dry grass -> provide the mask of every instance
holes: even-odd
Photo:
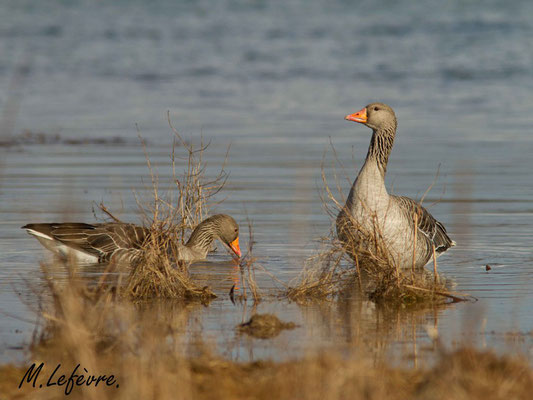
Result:
[[[120,371],[117,377],[120,387],[74,388],[69,397],[76,399],[133,399],[248,399],[266,400],[277,399],[333,400],[350,399],[381,400],[427,399],[488,400],[529,400],[533,385],[532,371],[524,360],[499,357],[489,352],[483,353],[468,349],[445,355],[435,367],[427,370],[405,370],[382,366],[377,367],[368,362],[345,359],[339,355],[333,354],[280,363],[270,361],[239,363],[228,361],[208,353],[193,359],[174,359],[165,353],[154,359],[144,360],[139,357],[121,357],[121,361],[131,361],[129,368],[123,369],[106,357],[106,363],[98,366],[109,371]],[[21,390],[16,389],[25,369],[4,365],[0,370],[0,391],[0,398],[45,399],[62,397],[62,390],[57,388],[36,389],[26,386]]]
[[[253,228],[251,220],[248,217],[247,222],[249,235],[248,242],[248,246],[246,251],[239,261],[239,265],[241,277],[241,281],[243,285],[242,295],[235,297],[235,286],[231,288],[230,297],[234,303],[236,299],[246,301],[248,297],[247,287],[251,294],[254,304],[261,301],[261,294],[256,279],[255,272],[257,266],[256,259],[253,255],[253,247],[254,243]]]
[[[206,365],[203,361],[193,374],[194,386],[203,390],[195,398],[212,398],[297,399],[409,399],[511,399],[528,399],[533,383],[530,367],[523,361],[500,358],[491,353],[481,353],[466,349],[442,356],[441,361],[433,368],[426,371],[397,369],[353,359],[345,360],[337,354],[325,355],[277,364],[272,362],[238,364],[226,362],[221,365],[213,362]]]
[[[204,154],[209,146],[201,137],[199,144],[190,143],[184,140],[173,126],[168,115],[168,121],[174,135],[170,167],[173,173],[173,185],[162,190],[157,172],[152,165],[145,142],[140,135],[150,176],[149,200],[135,194],[143,223],[150,231],[149,239],[141,247],[142,259],[131,271],[125,287],[120,293],[134,299],[145,300],[153,298],[167,298],[191,300],[199,300],[205,303],[217,296],[207,287],[200,287],[189,277],[187,264],[176,265],[179,245],[184,245],[189,233],[208,215],[210,207],[214,204],[214,196],[220,192],[224,186],[227,178],[224,168],[225,162],[214,176],[207,175]],[[115,222],[122,222],[101,203],[100,209]],[[184,160],[179,164],[184,165],[183,171],[178,172],[178,158]],[[181,156],[177,155],[177,150],[184,152]]]
[[[225,166],[229,152],[228,146],[224,162],[216,174],[208,174],[204,157],[210,143],[205,143],[201,136],[198,144],[184,140],[174,127],[168,113],[167,117],[169,125],[174,135],[171,157],[171,164],[173,183],[166,190],[161,188],[157,172],[152,166],[146,145],[140,135],[151,180],[151,184],[148,189],[151,194],[150,198],[145,200],[137,196],[137,201],[141,214],[146,222],[160,229],[164,229],[171,225],[178,232],[181,239],[181,243],[185,243],[186,232],[191,230],[208,216],[210,207],[218,203],[213,198],[224,188],[228,175],[225,170]],[[184,165],[183,170],[179,173],[178,164]],[[179,149],[183,154],[176,154]],[[179,164],[176,160],[182,160]]]
[[[131,301],[116,297],[111,290],[98,286],[90,289],[72,275],[61,285],[50,278],[44,269],[47,298],[52,300],[43,304],[41,316],[45,320],[42,332],[31,347],[31,363],[18,368],[8,364],[0,367],[0,398],[45,399],[63,397],[66,386],[37,388],[39,384],[44,384],[56,366],[61,363],[60,373],[68,375],[77,364],[89,374],[113,374],[117,384],[112,386],[74,386],[69,397],[76,399],[233,399],[238,398],[261,399],[368,399],[372,400],[417,399],[528,399],[533,389],[533,372],[525,360],[497,356],[491,353],[465,349],[451,353],[443,352],[436,365],[428,369],[405,369],[392,367],[360,357],[354,358],[333,352],[280,363],[265,361],[241,363],[225,360],[203,344],[200,337],[189,349],[183,338],[189,310],[178,305],[171,313],[159,313],[156,304],[148,308],[138,308]],[[32,362],[46,364],[35,389],[28,383],[17,389],[26,370]]]
[[[121,293],[133,299],[144,300],[155,298],[181,299],[190,301],[199,300],[205,304],[217,296],[207,287],[200,287],[189,277],[188,265],[181,263],[177,264],[178,255],[178,245],[182,239],[180,232],[181,224],[174,226],[168,223],[171,217],[167,216],[164,220],[154,221],[150,226],[150,238],[142,247],[142,260],[130,271],[127,283]]]
[[[31,347],[32,359],[50,365],[62,364],[65,373],[78,363],[92,374],[114,374],[125,378],[119,380],[120,388],[112,387],[108,388],[80,387],[73,397],[94,399],[103,397],[114,398],[117,394],[123,398],[159,398],[156,381],[163,381],[166,397],[171,397],[169,382],[180,385],[183,381],[183,388],[187,388],[186,377],[182,374],[175,376],[173,371],[180,369],[183,361],[183,354],[179,352],[181,345],[181,330],[188,312],[183,303],[178,303],[173,312],[163,314],[156,311],[157,303],[137,305],[126,298],[116,295],[113,286],[102,284],[88,288],[71,269],[67,280],[59,283],[44,268],[43,277],[47,285],[46,296],[42,298],[41,313],[44,323],[41,333]],[[56,398],[65,388],[31,393],[30,398]],[[183,398],[190,398],[184,391]]]
[[[490,352],[479,352],[470,348],[449,353],[443,350],[435,366],[424,369],[408,369],[388,366],[370,357],[349,357],[335,351],[284,362],[261,361],[253,362],[234,362],[223,358],[203,343],[200,330],[192,341],[186,337],[194,308],[203,306],[180,303],[137,303],[116,294],[113,286],[101,281],[89,285],[77,276],[75,269],[69,269],[64,281],[56,279],[56,274],[43,267],[42,271],[44,286],[39,307],[36,311],[43,323],[29,350],[30,360],[25,366],[0,365],[0,399],[52,399],[64,397],[66,385],[39,388],[39,384],[45,385],[54,368],[61,363],[60,373],[68,376],[78,363],[86,375],[114,374],[115,384],[111,386],[73,386],[69,399],[228,399],[243,398],[264,400],[277,399],[335,400],[348,399],[390,400],[401,399],[528,399],[533,389],[533,372],[526,360],[497,356]],[[45,364],[34,389],[29,382],[18,388],[31,363]],[[279,321],[257,324],[269,332]]]
[[[285,294],[291,300],[301,304],[309,301],[324,300],[329,300],[341,293],[346,284],[351,278],[346,270],[341,270],[339,267],[344,255],[338,246],[328,246],[329,238],[325,238],[326,244],[323,250],[306,260],[302,271],[295,281],[290,284],[286,289]]]

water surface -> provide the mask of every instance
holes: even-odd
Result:
[[[201,133],[212,142],[206,156],[209,168],[217,169],[231,143],[225,200],[212,211],[230,213],[244,226],[247,215],[253,220],[257,261],[285,283],[299,274],[304,259],[316,252],[317,238],[329,232],[331,222],[322,207],[319,190],[322,158],[329,177],[334,156],[329,149],[330,136],[349,179],[340,179],[345,193],[365,157],[370,130],[342,119],[375,99],[393,105],[399,120],[399,130],[388,168],[388,185],[395,193],[419,198],[440,172],[425,203],[459,245],[439,258],[439,270],[457,284],[455,289],[475,296],[480,300],[428,312],[392,313],[365,301],[302,307],[283,301],[264,301],[256,310],[276,313],[280,318],[301,325],[270,342],[236,337],[233,327],[252,311],[232,304],[227,295],[233,271],[223,251],[214,255],[204,268],[220,297],[208,306],[191,310],[190,331],[201,327],[230,359],[281,358],[323,348],[392,348],[411,356],[431,344],[425,326],[436,326],[447,347],[466,342],[529,354],[533,327],[532,243],[533,203],[532,151],[533,99],[532,2],[511,1],[503,8],[495,2],[430,2],[422,6],[409,2],[363,2],[357,6],[347,2],[292,1],[152,2],[97,3],[89,0],[73,2],[3,2],[0,6],[0,98],[1,116],[0,247],[0,361],[23,360],[35,318],[25,303],[33,299],[25,290],[25,280],[39,281],[39,262],[45,255],[38,242],[18,228],[26,223],[67,220],[94,221],[93,204],[102,200],[124,220],[139,221],[133,190],[142,193],[149,181],[142,148],[138,144],[136,122],[145,139],[162,182],[169,182],[172,135],[165,117],[169,109],[175,127],[187,138],[198,140]],[[29,143],[19,136],[25,131],[46,133],[45,143]],[[280,287],[264,275],[259,280],[266,293]]]

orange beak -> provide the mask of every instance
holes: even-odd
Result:
[[[345,120],[347,120],[362,123],[366,123],[367,121],[367,112],[366,107],[361,110],[353,114],[345,116]]]
[[[241,257],[241,251],[239,245],[239,238],[237,237],[233,242],[229,243],[229,246],[234,253],[239,257]]]

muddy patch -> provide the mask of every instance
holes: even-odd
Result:
[[[238,325],[236,330],[247,334],[256,338],[267,339],[278,336],[283,330],[297,328],[296,324],[292,322],[283,322],[276,316],[272,314],[254,314],[248,322]]]

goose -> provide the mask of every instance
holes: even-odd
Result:
[[[433,255],[438,256],[456,243],[449,237],[443,224],[438,221],[419,203],[407,197],[388,194],[385,184],[385,178],[388,160],[393,145],[397,127],[397,120],[392,107],[382,103],[372,103],[355,113],[345,116],[346,120],[363,124],[370,128],[373,132],[365,162],[353,184],[345,205],[339,212],[336,222],[337,236],[354,260],[362,264],[375,263],[377,255],[385,249],[386,259],[390,265],[400,268],[422,268],[432,259]],[[376,237],[380,244],[376,247]]]
[[[22,227],[45,247],[63,258],[74,257],[77,261],[85,263],[106,263],[110,262],[134,264],[141,260],[143,255],[143,246],[149,239],[151,234],[149,229],[129,223],[99,223],[93,224],[69,222],[65,223],[31,223]],[[218,214],[210,217],[201,222],[193,231],[185,245],[179,244],[177,250],[177,260],[188,264],[205,259],[213,241],[217,239],[237,256],[241,256],[239,244],[239,226],[231,216],[224,214]]]

